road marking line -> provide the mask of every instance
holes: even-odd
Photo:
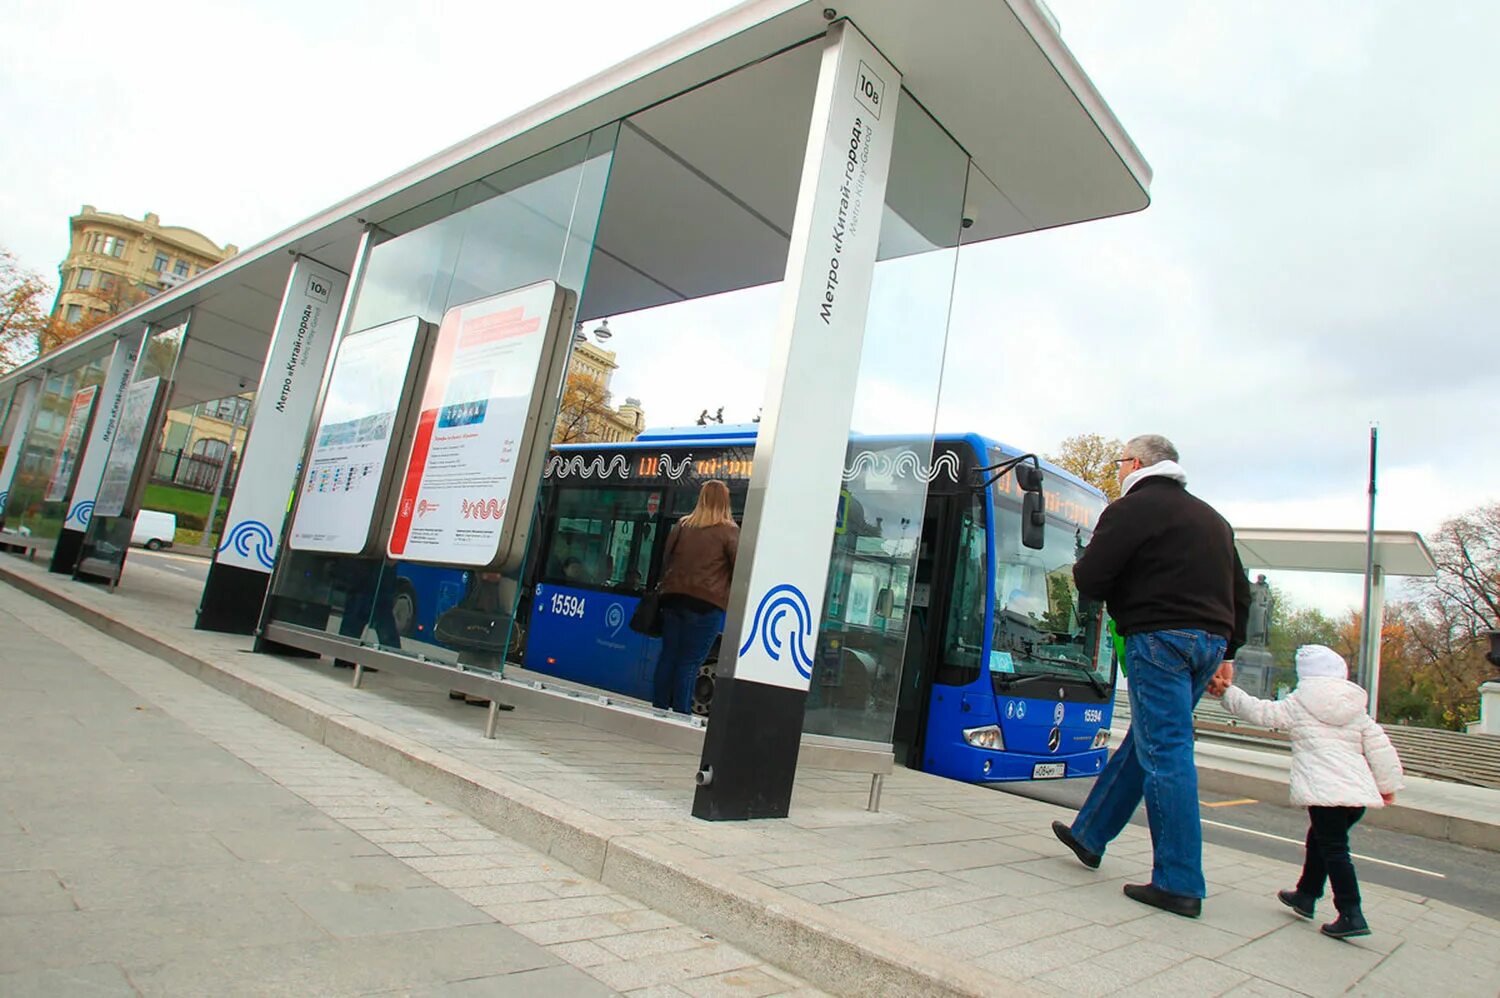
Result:
[[[1207,819],[1202,819],[1202,824],[1208,825],[1291,844],[1301,847],[1306,845],[1303,841]],[[1389,861],[1366,855],[1350,853],[1355,859],[1370,862],[1440,879],[1447,879],[1445,874]]]
[[[1215,802],[1200,801],[1200,805],[1211,808],[1216,808],[1256,804],[1259,800],[1248,798],[1238,799],[1225,801]]]

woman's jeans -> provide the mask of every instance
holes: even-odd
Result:
[[[1193,753],[1193,710],[1224,658],[1226,639],[1198,630],[1165,630],[1126,636],[1131,727],[1102,772],[1071,827],[1074,838],[1086,849],[1098,855],[1120,833],[1144,797],[1153,846],[1154,862],[1151,883],[1159,889],[1180,896],[1202,898],[1206,892],[1201,860],[1202,846],[1197,777]]]
[[[1335,906],[1340,915],[1362,914],[1360,893],[1357,878],[1349,849],[1349,834],[1352,828],[1363,816],[1365,809],[1361,807],[1333,806],[1312,806],[1308,808],[1310,822],[1306,842],[1304,868],[1296,889],[1304,897],[1316,899],[1323,895],[1325,882],[1331,883]]]
[[[718,610],[701,613],[671,606],[662,608],[662,646],[655,674],[653,706],[686,714],[692,712],[693,693],[699,671],[724,625],[725,614]]]

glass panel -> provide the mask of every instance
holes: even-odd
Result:
[[[356,295],[349,328],[356,331],[414,314],[436,324],[450,307],[549,278],[581,294],[617,128],[611,125],[444,195],[383,223],[382,229],[399,234],[372,248]],[[379,646],[486,669],[500,669],[519,593],[520,566],[506,576],[431,565],[286,551],[272,587],[271,618],[335,633]],[[454,627],[460,619],[467,627],[462,633]]]
[[[11,486],[6,508],[6,525],[8,529],[22,530],[41,540],[38,552],[50,554],[54,541],[61,532],[68,508],[67,501],[46,501],[48,485],[63,455],[64,433],[77,391],[102,383],[109,354],[105,352],[66,371],[50,373],[42,385],[42,390]]]
[[[963,211],[969,160],[918,103],[906,96],[900,104],[853,414],[841,524],[833,546],[820,645],[808,699],[805,731],[885,742],[892,738],[903,669],[921,666],[905,649],[912,622],[913,581],[932,471],[933,431],[941,383],[948,317]]]

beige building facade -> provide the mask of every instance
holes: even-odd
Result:
[[[576,341],[570,357],[568,373],[569,387],[565,389],[562,413],[558,425],[558,432],[565,435],[567,443],[613,443],[634,440],[645,428],[645,415],[637,398],[627,398],[619,407],[612,407],[609,387],[614,371],[619,367],[615,352],[581,338]],[[597,383],[598,391],[574,388],[579,378]]]
[[[156,213],[148,213],[140,220],[83,206],[79,214],[71,217],[69,252],[59,267],[59,290],[52,314],[71,325],[104,318],[124,310],[138,300],[172,287],[238,252],[235,244],[220,246],[197,231],[183,227],[162,225]]]

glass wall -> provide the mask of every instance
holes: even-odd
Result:
[[[929,629],[925,601],[917,599],[916,579],[932,468],[933,439],[969,163],[967,156],[908,93],[900,104],[856,394],[840,516],[832,552],[817,659],[808,694],[805,731],[879,742],[891,741],[903,676],[918,682],[921,670],[907,667],[909,640],[918,656]]]
[[[449,308],[543,280],[552,280],[578,295],[584,287],[618,128],[610,125],[470,184],[382,223],[381,231],[392,234],[371,248],[354,300],[346,337],[410,315],[437,324]],[[271,616],[274,620],[311,627],[390,650],[403,650],[441,661],[488,669],[500,669],[518,594],[518,579],[385,559],[383,537],[357,557],[284,549],[272,588]],[[466,617],[498,621],[494,629],[464,638],[450,625]]]
[[[71,419],[77,394],[102,383],[109,355],[107,349],[64,370],[50,372],[42,382],[41,393],[11,488],[6,510],[6,525],[9,529],[22,530],[41,540],[38,553],[49,553],[66,517],[69,481],[76,468],[83,427],[78,425],[84,412]]]

